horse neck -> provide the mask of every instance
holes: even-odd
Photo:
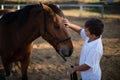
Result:
[[[28,21],[21,29],[18,33],[19,34],[20,33],[21,38],[25,37],[24,38],[22,42],[23,44],[27,44],[32,42],[33,41],[37,38],[41,36],[43,33],[44,35],[44,26],[43,22],[44,24],[44,19],[43,12],[41,12],[38,16],[34,17],[32,13],[31,16]],[[20,39],[20,38],[19,37],[19,39]]]
[[[33,41],[37,38],[44,34],[45,33],[44,28],[45,27],[44,20],[44,10],[47,11],[47,12],[52,14],[53,12],[49,7],[43,4],[41,5],[43,5],[43,9],[44,9],[38,16],[34,17],[33,15],[34,13],[30,15],[32,16],[28,19],[30,19],[22,29],[21,28],[20,34],[21,38],[24,36],[23,42],[21,43],[26,44],[31,43]]]
[[[21,37],[23,37],[24,35],[23,44],[29,44],[30,43],[40,36],[40,31],[38,27],[30,25],[26,25],[28,26],[26,27],[27,31],[26,31],[24,27],[22,32],[21,30]]]

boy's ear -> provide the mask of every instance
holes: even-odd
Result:
[[[94,39],[96,36],[95,34],[91,34],[91,35]]]
[[[94,38],[99,37],[94,34],[92,34]]]

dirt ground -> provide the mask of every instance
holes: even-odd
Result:
[[[56,52],[51,45],[50,45],[45,41],[41,38],[36,39],[34,42],[33,50],[32,52],[31,61],[29,66],[28,73],[29,80],[70,80],[69,74],[70,66],[66,63],[70,62],[73,64],[78,64],[79,58],[79,54],[81,50],[81,47],[83,43],[83,41],[79,36],[78,34],[73,31],[69,29],[67,29],[72,39],[73,44],[74,48],[74,50],[72,56],[68,58],[68,62],[64,62],[62,59]],[[120,15],[117,15],[117,17],[112,17],[116,15],[111,15],[111,17],[109,16],[110,17],[101,18],[105,25],[103,36],[103,39],[104,53],[102,58],[101,61],[102,76],[102,80],[119,80],[120,78],[120,41]],[[91,17],[86,16],[84,17],[80,17],[77,15],[68,11],[64,11],[65,14],[70,21],[81,26],[84,26],[84,23]],[[0,66],[0,80],[4,80],[3,75],[3,69],[1,64]],[[18,70],[18,75],[15,74],[19,79],[20,75],[19,71]],[[79,72],[78,75],[79,77]],[[98,18],[100,18],[99,16]],[[18,80],[17,78],[16,80]]]

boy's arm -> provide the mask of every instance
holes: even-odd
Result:
[[[85,64],[82,65],[78,66],[73,66],[75,67],[71,70],[70,74],[71,72],[71,74],[77,71],[85,71],[91,68],[87,65]]]
[[[64,20],[63,20],[65,25],[69,28],[70,28],[75,31],[76,31],[79,35],[82,28],[80,26],[73,24],[68,21],[69,20],[65,18]]]

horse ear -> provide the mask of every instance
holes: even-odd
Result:
[[[39,3],[41,7],[42,5],[41,1],[40,3]]]
[[[37,8],[38,6],[37,12],[41,12],[39,11],[43,10],[43,7],[41,3],[40,2],[40,6],[38,3]]]

